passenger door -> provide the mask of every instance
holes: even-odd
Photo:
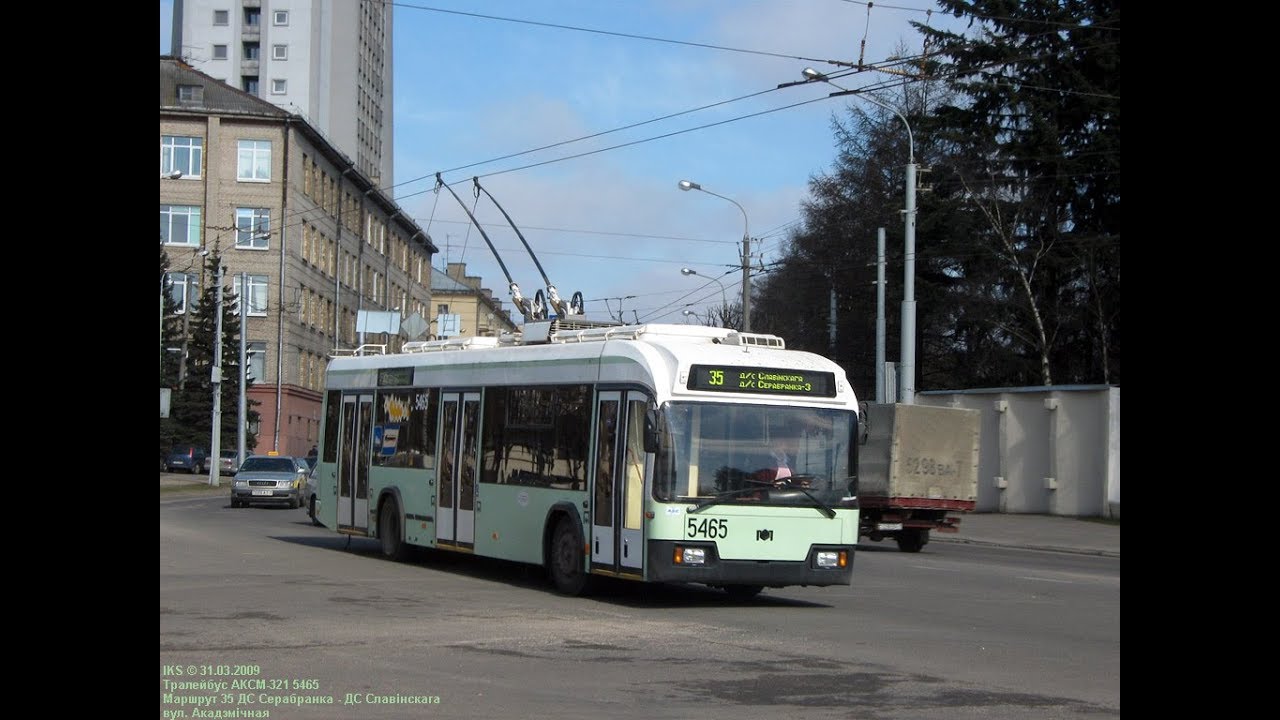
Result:
[[[368,493],[370,450],[369,441],[373,399],[372,394],[352,395],[343,397],[341,428],[339,436],[339,450],[337,520],[339,530],[345,529],[368,530]]]
[[[633,390],[620,391],[600,391],[597,397],[596,428],[593,455],[591,531],[591,556],[593,569],[601,569],[613,572],[639,572],[643,566],[643,520],[646,480],[649,475],[650,459],[643,449],[644,419],[649,397],[644,393]]]
[[[480,392],[444,392],[441,396],[440,436],[438,446],[440,450],[439,477],[437,492],[437,544],[462,548],[474,548],[474,515],[477,498],[477,483],[480,458],[479,433]]]

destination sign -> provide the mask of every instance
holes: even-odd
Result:
[[[835,373],[791,369],[730,366],[692,365],[687,388],[693,390],[739,393],[774,394],[822,397],[836,397]]]
[[[407,386],[413,384],[413,367],[405,367],[403,368],[382,368],[378,370],[378,374],[377,383],[379,387],[394,386]]]

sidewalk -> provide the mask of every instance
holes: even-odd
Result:
[[[930,541],[1006,546],[1115,557],[1120,558],[1120,522],[1097,519],[1028,514],[984,513],[958,514],[961,519],[956,533],[930,532]]]
[[[982,513],[961,513],[958,533],[930,532],[930,542],[947,543],[965,543],[1057,551],[1120,558],[1120,523],[1093,518],[1081,518],[1028,514]],[[214,493],[229,493],[232,476],[221,476],[217,488],[209,486],[207,475],[160,474],[160,486],[165,495],[177,492]]]

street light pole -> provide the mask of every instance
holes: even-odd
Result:
[[[722,294],[722,308],[721,317],[723,326],[728,320],[728,311],[727,296],[725,288],[719,279],[699,274],[696,270],[684,266],[680,271],[682,275],[688,276],[697,275],[701,277],[708,277],[719,286]]]
[[[223,262],[219,255],[216,277],[215,306],[215,337],[213,366],[211,370],[212,402],[212,414],[211,447],[207,460],[210,464],[209,475],[209,485],[219,487],[220,462],[222,347],[223,325],[222,321],[223,277]]]
[[[855,95],[892,112],[903,122],[908,135],[909,151],[909,161],[906,167],[905,180],[904,241],[904,298],[902,305],[900,392],[900,403],[913,405],[915,390],[915,334],[916,304],[914,296],[916,169],[914,158],[914,142],[910,125],[905,116],[897,109],[861,92],[846,89],[832,82],[826,75],[811,68],[806,68],[801,72],[807,81],[820,81],[838,88],[841,92],[831,93],[829,97]]]
[[[720,198],[728,201],[737,207],[743,215],[744,223],[744,231],[742,240],[741,265],[743,280],[742,296],[743,316],[743,332],[751,332],[750,291],[750,240],[747,214],[744,208],[737,202],[730,198],[705,189],[698,183],[686,180],[681,180],[678,186],[682,191],[697,190]]]

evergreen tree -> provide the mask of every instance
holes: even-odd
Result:
[[[189,308],[186,375],[184,385],[174,391],[169,424],[161,422],[162,443],[167,436],[170,443],[190,443],[207,447],[211,438],[213,399],[212,375],[218,311],[222,316],[222,380],[220,384],[221,440],[224,449],[234,447],[237,437],[239,374],[246,371],[239,364],[240,323],[236,296],[232,292],[233,281],[228,275],[223,277],[222,300],[219,305],[217,280],[221,254],[215,250],[208,256],[204,275],[211,281],[201,291],[199,304]],[[247,400],[247,420],[250,427],[258,420],[257,401]],[[246,450],[256,447],[257,437],[246,429]]]
[[[916,25],[940,54],[932,69],[956,90],[958,102],[944,104],[930,119],[928,131],[943,144],[951,160],[935,167],[935,196],[957,203],[969,213],[975,256],[965,263],[966,293],[961,305],[975,309],[986,321],[970,328],[999,384],[1052,384],[1056,382],[1119,382],[1119,174],[1120,12],[1117,0],[1025,0],[940,0],[939,5],[956,16],[970,18],[970,33],[963,35]]]

